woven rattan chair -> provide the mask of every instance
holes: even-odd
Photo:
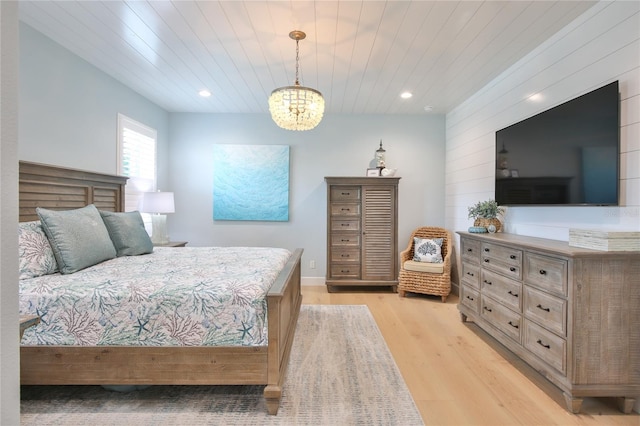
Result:
[[[411,235],[408,246],[400,255],[400,267],[398,291],[400,296],[404,297],[407,292],[417,293],[441,296],[443,304],[451,291],[451,252],[452,236],[450,232],[443,228],[435,227],[419,227]],[[443,243],[441,248],[443,263],[430,263],[414,262],[414,237],[431,239],[434,238],[443,238]]]

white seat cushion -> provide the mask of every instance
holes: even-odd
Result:
[[[404,261],[403,268],[405,270],[421,272],[436,273],[442,274],[444,271],[444,263],[432,263],[420,262],[412,260]]]

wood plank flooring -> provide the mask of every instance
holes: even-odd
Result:
[[[541,380],[544,390],[534,383],[538,379],[535,372],[506,352],[481,330],[471,323],[462,323],[457,308],[458,298],[452,294],[444,304],[439,297],[409,294],[406,298],[381,289],[346,291],[328,293],[325,286],[302,286],[303,304],[352,304],[368,306],[391,351],[426,425],[640,425],[640,414],[625,415],[618,410],[614,398],[585,398],[580,415],[574,415],[565,410],[562,395],[556,388]]]

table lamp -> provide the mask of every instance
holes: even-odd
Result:
[[[142,202],[141,211],[145,213],[150,213],[152,221],[152,232],[151,239],[154,244],[165,244],[169,242],[166,223],[166,213],[175,213],[174,196],[173,192],[148,192],[144,193]]]

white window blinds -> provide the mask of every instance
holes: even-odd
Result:
[[[156,149],[157,131],[121,114],[118,114],[118,174],[129,177],[125,190],[125,211],[139,210],[142,193],[156,190]]]

